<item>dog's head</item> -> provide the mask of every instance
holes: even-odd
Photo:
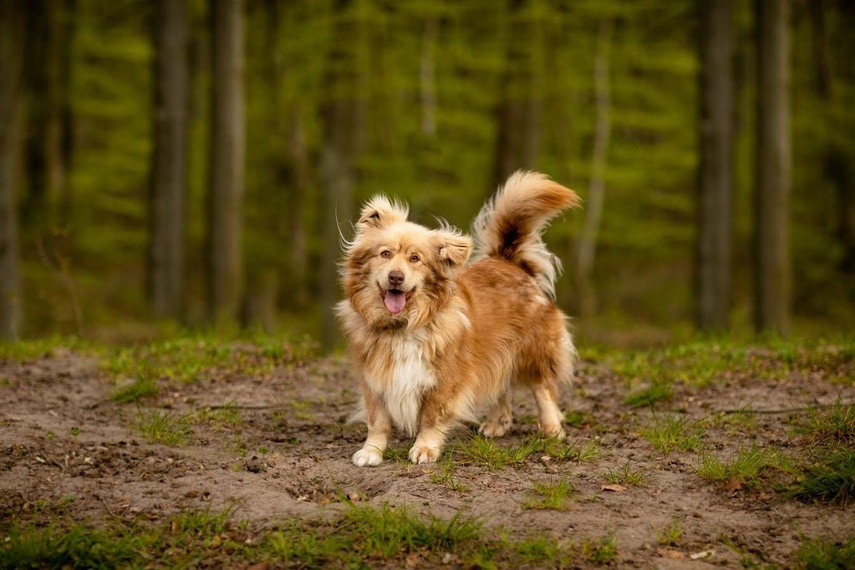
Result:
[[[341,267],[345,291],[354,309],[373,325],[383,327],[411,325],[422,322],[440,307],[450,292],[450,286],[458,269],[466,263],[472,251],[472,241],[458,230],[445,224],[435,230],[407,221],[408,208],[383,196],[375,196],[364,205],[356,228],[354,240],[345,244],[345,257]]]

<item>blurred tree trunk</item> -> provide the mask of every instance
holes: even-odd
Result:
[[[699,0],[700,41],[699,108],[699,159],[698,176],[696,264],[695,277],[696,326],[703,331],[726,331],[729,327],[729,314],[731,302],[731,261],[734,123],[733,28],[731,0]]]
[[[185,220],[188,119],[187,17],[185,0],[158,0],[153,7],[154,78],[155,82],[154,113],[154,141],[149,206],[150,239],[148,264],[149,296],[156,316],[178,319],[183,318],[185,274]]]
[[[755,265],[755,330],[788,334],[790,321],[791,287],[791,269],[789,239],[789,209],[791,186],[791,149],[789,89],[790,85],[789,40],[790,0],[756,0],[755,19],[758,39],[757,130],[756,180],[754,211],[755,223],[754,247]]]
[[[242,284],[242,260],[241,239],[245,165],[245,138],[243,70],[244,60],[242,0],[210,0],[212,40],[212,124],[209,175],[207,246],[208,268],[208,319],[214,323],[236,322],[239,316]]]
[[[499,185],[503,184],[509,175],[518,169],[537,169],[540,150],[543,72],[544,64],[545,36],[541,20],[540,5],[537,0],[511,0],[509,18],[510,24],[503,81],[500,86],[501,98],[496,113],[498,128],[495,151],[493,172],[489,194],[494,193]]]
[[[605,194],[605,177],[610,130],[610,102],[609,55],[613,26],[612,19],[602,19],[599,25],[595,58],[596,121],[593,147],[592,166],[586,210],[585,224],[579,244],[576,273],[577,291],[577,310],[580,315],[589,315],[595,312],[595,300],[591,285],[591,281]]]
[[[19,337],[22,318],[22,297],[18,239],[17,194],[20,182],[21,132],[24,111],[23,102],[25,21],[24,2],[0,2],[0,340],[13,340]]]
[[[245,328],[260,326],[265,332],[273,332],[276,322],[280,267],[289,270],[288,253],[291,249],[284,226],[289,215],[288,206],[290,192],[289,161],[285,148],[287,140],[283,108],[280,98],[280,84],[285,74],[278,44],[279,40],[282,3],[278,0],[266,0],[262,3],[250,4],[249,22],[255,21],[259,15],[263,20],[261,31],[265,47],[263,54],[258,58],[263,77],[259,85],[260,98],[265,112],[264,141],[258,152],[263,158],[263,172],[256,184],[247,189],[245,216],[247,226],[246,267],[246,278],[241,319]],[[270,239],[284,252],[277,256],[266,243]]]
[[[74,117],[71,98],[72,64],[74,53],[74,46],[78,22],[78,7],[77,0],[60,0],[63,8],[58,12],[59,28],[56,44],[58,63],[56,80],[57,122],[52,148],[55,155],[54,183],[58,194],[58,206],[57,223],[64,227],[69,225],[71,220],[72,188],[69,182],[70,173],[73,167],[74,145]]]
[[[47,158],[50,109],[49,87],[52,62],[49,57],[50,52],[51,30],[50,22],[52,5],[48,0],[29,0],[26,4],[25,16],[26,26],[26,43],[24,67],[25,88],[27,95],[26,116],[24,134],[25,193],[22,198],[21,217],[21,225],[27,235],[37,240],[44,235],[48,221],[48,171]]]
[[[290,184],[289,224],[290,264],[289,270],[290,280],[288,296],[288,303],[291,308],[302,311],[307,308],[309,299],[308,284],[308,251],[306,235],[305,213],[305,202],[310,190],[311,176],[310,159],[302,111],[298,102],[292,114],[292,121],[290,127],[289,147],[293,169]]]
[[[323,246],[320,282],[322,317],[322,346],[328,350],[334,346],[338,337],[337,326],[332,309],[338,297],[337,261],[340,255],[338,221],[350,220],[353,209],[353,190],[355,183],[353,160],[361,145],[365,106],[361,96],[360,50],[364,49],[364,36],[357,10],[359,6],[350,0],[335,0],[334,5],[333,41],[327,56],[325,78],[325,98],[321,105],[324,142],[320,164],[322,182],[325,192],[321,206],[322,218]]]
[[[821,159],[825,178],[830,181],[836,192],[834,235],[844,250],[839,265],[840,271],[851,276],[855,273],[855,222],[852,215],[855,210],[855,172],[845,149],[837,137],[828,137],[823,148]],[[829,3],[825,0],[810,0],[813,51],[816,74],[816,90],[823,103],[826,121],[833,126],[841,120],[841,111],[837,101],[830,48],[829,32],[826,17]],[[841,10],[837,17],[841,19],[840,28],[850,30],[855,21],[851,16],[854,12],[849,9],[850,18],[846,19],[847,10]],[[848,53],[855,45],[848,33],[845,45],[837,46],[842,53]]]

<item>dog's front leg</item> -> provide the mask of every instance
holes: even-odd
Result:
[[[420,429],[413,446],[409,452],[409,459],[415,464],[431,463],[437,461],[441,453],[447,434],[450,430],[455,419],[454,414],[449,410],[449,406],[440,405],[434,398],[427,397],[420,414]]]
[[[353,455],[352,460],[355,466],[377,466],[383,461],[383,455],[388,443],[388,439],[391,429],[391,421],[383,403],[366,387],[364,391],[364,402],[368,428],[368,433],[364,446]]]

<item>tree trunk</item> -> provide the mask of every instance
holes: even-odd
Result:
[[[758,42],[757,68],[758,72],[756,184],[754,211],[755,223],[754,250],[756,268],[755,277],[755,328],[759,331],[770,331],[785,335],[789,331],[791,304],[791,276],[788,220],[791,185],[791,149],[789,87],[789,0],[757,0],[755,13]]]
[[[26,23],[26,43],[24,69],[27,96],[24,152],[25,176],[24,180],[26,189],[22,198],[21,225],[29,238],[38,239],[46,232],[48,205],[48,171],[47,158],[49,126],[49,91],[51,62],[49,57],[51,36],[50,31],[51,6],[48,0],[29,0],[26,5],[25,17]]]
[[[541,138],[541,120],[544,55],[544,36],[539,12],[530,8],[528,0],[512,0],[511,7],[509,37],[503,82],[500,87],[502,98],[495,113],[498,125],[493,172],[489,193],[492,194],[517,168],[537,169]]]
[[[592,166],[586,210],[585,224],[579,245],[576,274],[577,288],[577,310],[580,315],[588,315],[594,313],[595,309],[591,280],[605,195],[605,177],[610,130],[610,102],[609,55],[613,25],[612,19],[605,19],[600,21],[595,60],[596,117],[595,134],[592,159]]]
[[[155,49],[154,62],[155,95],[154,100],[154,139],[149,210],[150,236],[148,277],[150,299],[156,316],[178,319],[183,317],[185,275],[185,231],[187,120],[188,88],[186,4],[184,0],[159,0],[154,4],[153,36]]]
[[[701,331],[726,331],[729,327],[729,315],[731,300],[731,262],[734,124],[733,29],[731,0],[699,0],[700,23],[699,126],[699,152],[697,214],[697,234],[695,265],[696,325]]]
[[[19,254],[17,208],[22,136],[21,130],[24,110],[23,105],[24,15],[24,4],[20,2],[0,2],[0,340],[13,340],[19,337],[22,318],[22,297]]]
[[[212,123],[209,180],[207,242],[208,272],[208,318],[213,323],[236,322],[239,316],[242,284],[242,251],[241,238],[245,164],[244,101],[243,73],[244,57],[242,0],[210,0],[212,24]]]
[[[361,79],[358,52],[363,46],[364,40],[359,21],[350,13],[353,9],[351,0],[339,0],[335,3],[333,43],[327,58],[325,75],[326,97],[321,106],[324,141],[320,166],[322,183],[325,190],[324,201],[321,206],[322,228],[324,242],[320,275],[320,289],[322,308],[322,347],[327,350],[333,348],[338,338],[338,331],[332,308],[338,296],[337,261],[340,255],[340,243],[339,220],[349,220],[353,211],[353,190],[355,183],[353,160],[361,145],[362,137],[360,133],[364,119],[364,106],[360,100]]]

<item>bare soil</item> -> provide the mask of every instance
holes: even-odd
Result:
[[[740,556],[782,567],[790,566],[804,538],[848,539],[855,535],[853,508],[799,502],[772,488],[715,485],[697,476],[698,453],[658,453],[639,433],[653,412],[626,406],[627,383],[602,364],[582,363],[574,387],[563,396],[563,409],[583,413],[582,425],[568,428],[568,441],[581,445],[596,441],[601,454],[589,461],[563,461],[532,455],[523,464],[492,470],[474,461],[455,461],[452,486],[439,480],[436,466],[413,466],[391,458],[375,469],[353,467],[349,457],[361,445],[365,426],[347,424],[358,386],[345,359],[319,359],[257,375],[229,371],[208,374],[195,382],[162,384],[159,394],[139,405],[114,402],[114,382],[92,357],[58,349],[47,357],[30,362],[0,361],[0,517],[8,523],[46,505],[61,505],[67,515],[94,524],[116,517],[141,517],[160,522],[182,508],[232,509],[230,516],[262,534],[287,518],[321,516],[341,507],[341,497],[370,504],[406,505],[414,510],[449,517],[460,511],[514,537],[549,535],[574,544],[612,534],[617,544],[616,566],[630,568],[671,568],[740,567]],[[811,406],[855,400],[854,386],[827,383],[820,374],[792,373],[776,378],[723,378],[701,389],[677,384],[675,397],[656,412],[675,411],[697,419],[751,407],[756,424],[748,430],[726,422],[709,426],[702,438],[705,449],[726,456],[752,444],[790,452],[803,445],[792,429],[792,418]],[[135,425],[148,409],[171,409],[176,418],[205,408],[239,410],[240,422],[197,421],[184,444],[169,446],[148,442]],[[533,482],[560,480],[565,476],[575,490],[564,511],[524,508],[533,496]],[[535,432],[533,402],[521,393],[514,407],[519,420],[501,445],[518,444]],[[606,473],[628,467],[647,474],[642,486],[607,487]],[[662,544],[661,535],[675,520],[683,534],[675,544]],[[462,429],[455,437],[463,447],[474,435]],[[402,438],[392,442],[405,458],[409,442]]]

